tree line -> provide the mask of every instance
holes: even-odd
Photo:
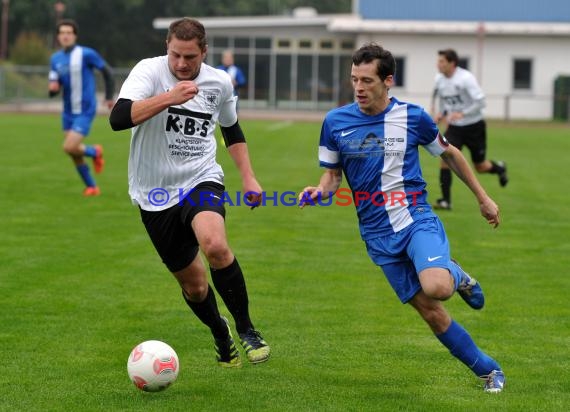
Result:
[[[152,28],[152,21],[158,17],[177,17],[181,16],[202,17],[279,15],[290,13],[295,7],[314,7],[320,14],[350,13],[352,0],[48,0],[3,0],[8,8],[7,29],[7,60],[15,64],[32,65],[48,64],[50,55],[57,47],[55,40],[55,25],[58,20],[64,18],[74,19],[79,25],[78,43],[96,48],[112,66],[122,67],[129,66],[142,58],[164,54],[165,32]]]

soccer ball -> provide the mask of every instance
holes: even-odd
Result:
[[[156,392],[164,390],[172,384],[177,378],[179,369],[179,362],[177,354],[172,347],[162,341],[154,340],[150,340],[138,344],[131,352],[128,359],[127,366],[128,375],[136,387],[147,392]]]

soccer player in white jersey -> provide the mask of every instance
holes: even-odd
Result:
[[[486,160],[486,148],[487,144],[486,127],[482,112],[485,105],[485,96],[477,81],[472,73],[458,66],[459,59],[455,50],[451,49],[439,50],[437,66],[440,73],[436,74],[434,93],[434,103],[432,110],[435,122],[445,119],[448,125],[445,135],[448,142],[461,150],[464,145],[469,149],[473,165],[478,173],[487,173],[498,174],[499,182],[502,187],[507,186],[508,180],[506,162]],[[435,209],[451,210],[451,192],[452,174],[446,162],[442,161],[440,165],[440,183],[442,196],[434,205]],[[439,111],[435,107],[435,97],[439,97]]]
[[[61,48],[51,56],[48,88],[50,97],[55,97],[61,90],[63,98],[62,124],[64,132],[64,139],[63,150],[72,158],[77,171],[85,185],[84,196],[97,196],[101,193],[91,173],[89,167],[85,162],[84,157],[89,157],[93,159],[94,168],[96,173],[101,173],[104,165],[103,148],[100,144],[89,145],[83,144],[83,139],[88,136],[97,109],[96,82],[94,69],[101,71],[105,84],[105,104],[110,110],[113,106],[114,83],[111,68],[99,54],[94,49],[76,44],[78,33],[78,27],[75,21],[66,19],[61,21],[57,24],[57,38]]]
[[[225,367],[241,366],[239,352],[235,345],[228,322],[219,312],[214,293],[208,282],[206,268],[199,252],[203,253],[209,265],[213,283],[234,319],[239,338],[250,362],[257,363],[266,361],[270,354],[270,348],[255,328],[250,318],[246,285],[241,268],[228,244],[225,231],[224,176],[221,166],[216,162],[216,149],[215,126],[219,123],[227,148],[242,178],[243,193],[247,195],[250,205],[260,204],[262,190],[253,172],[245,139],[236,114],[236,100],[229,75],[204,63],[207,50],[206,34],[203,25],[195,19],[181,18],[170,24],[166,42],[167,55],[145,59],[135,66],[122,86],[117,102],[110,115],[110,122],[114,131],[132,128],[132,135],[128,168],[130,197],[139,207],[143,223],[160,257],[181,286],[183,298],[194,313],[213,333],[218,365]]]
[[[445,140],[430,116],[419,106],[399,101],[387,94],[393,83],[396,64],[391,53],[373,42],[363,46],[353,54],[351,76],[356,102],[331,110],[326,116],[322,125],[319,148],[319,162],[325,170],[317,186],[306,186],[298,196],[302,206],[327,199],[339,189],[343,172],[353,193],[361,236],[366,245],[369,256],[382,270],[402,303],[409,303],[421,316],[442,344],[457,358],[471,369],[475,375],[485,380],[484,389],[488,392],[499,392],[503,388],[504,374],[496,361],[479,349],[466,330],[450,317],[442,303],[457,291],[470,307],[480,310],[484,304],[484,295],[478,282],[464,271],[455,260],[451,259],[448,240],[442,224],[427,202],[426,182],[422,178],[418,149],[420,145],[433,155],[440,156],[471,190],[479,203],[481,214],[491,226],[497,227],[499,223],[499,209],[480,184],[460,151]]]

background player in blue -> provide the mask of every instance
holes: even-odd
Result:
[[[450,257],[449,244],[442,224],[429,205],[420,166],[418,147],[423,146],[433,155],[439,155],[473,192],[479,204],[482,216],[495,228],[499,223],[499,209],[479,183],[461,152],[446,141],[429,115],[419,106],[402,102],[388,95],[395,71],[395,61],[391,53],[373,42],[363,46],[353,54],[351,76],[356,102],[331,110],[326,116],[322,125],[319,150],[319,163],[326,169],[318,185],[305,187],[298,197],[302,206],[332,196],[340,186],[343,172],[352,191],[358,215],[360,232],[372,260],[381,267],[389,282],[401,301],[414,307],[443,345],[485,382],[484,387],[485,392],[501,392],[505,379],[501,368],[497,362],[479,349],[466,330],[451,318],[442,303],[456,292],[474,309],[481,309],[484,304],[484,295],[478,282],[470,276]]]
[[[63,101],[62,124],[64,132],[63,150],[72,158],[78,172],[86,187],[82,193],[86,196],[96,196],[100,194],[100,190],[90,172],[89,167],[85,162],[84,156],[92,158],[96,174],[100,173],[104,165],[102,145],[84,145],[83,140],[89,133],[93,119],[96,114],[97,103],[96,96],[96,82],[94,69],[101,70],[105,83],[105,103],[110,110],[113,106],[114,84],[110,67],[95,50],[76,44],[78,32],[77,24],[71,20],[63,20],[57,24],[57,39],[62,48],[51,56],[49,79],[49,94],[51,98],[63,90]]]
[[[232,50],[226,49],[222,54],[221,64],[216,67],[217,68],[226,71],[230,75],[234,89],[234,95],[239,97],[239,93],[240,89],[246,85],[246,78],[241,68],[234,64],[234,55]]]

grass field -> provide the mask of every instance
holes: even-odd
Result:
[[[272,347],[272,358],[265,364],[224,371],[215,364],[212,337],[182,301],[177,284],[160,262],[128,197],[126,172],[130,132],[113,133],[104,117],[98,118],[88,140],[105,145],[107,168],[97,180],[104,194],[97,198],[82,198],[82,187],[69,159],[62,153],[58,115],[0,115],[0,411],[388,411],[563,411],[570,407],[570,306],[568,302],[570,251],[569,197],[564,181],[569,177],[570,129],[562,124],[490,124],[490,157],[508,161],[511,183],[502,190],[495,176],[479,176],[489,192],[501,206],[503,223],[496,231],[488,227],[468,191],[454,179],[454,212],[440,214],[450,238],[453,255],[482,282],[488,302],[484,310],[476,313],[455,296],[446,305],[456,320],[466,327],[480,347],[499,360],[507,376],[506,390],[498,395],[485,394],[479,381],[440,345],[414,311],[398,302],[380,270],[369,261],[358,233],[353,207],[298,208],[281,206],[260,208],[228,207],[228,236],[248,280],[252,317]],[[317,181],[321,173],[316,156],[320,124],[243,120],[257,176],[266,191],[296,191]],[[149,394],[138,391],[127,378],[126,361],[131,348],[145,339],[162,339],[175,348],[182,363],[178,381],[165,392]],[[437,179],[438,159],[422,156],[432,202],[439,194]],[[224,149],[218,159],[226,168],[228,192],[241,190],[237,176]]]

